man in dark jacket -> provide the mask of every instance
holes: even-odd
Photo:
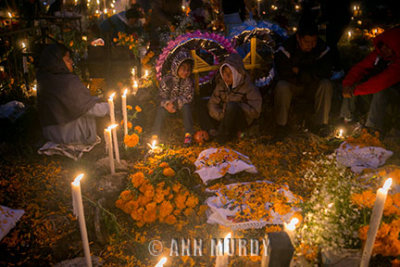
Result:
[[[304,22],[299,25],[299,29],[297,33],[289,38],[277,51],[275,55],[275,64],[277,75],[279,80],[275,89],[274,105],[276,122],[278,126],[276,136],[279,139],[283,138],[288,134],[287,126],[288,114],[293,96],[303,96],[313,99],[315,112],[310,131],[311,130],[322,136],[328,135],[328,122],[331,105],[332,91],[332,84],[329,79],[332,67],[329,49],[323,41],[317,37],[318,30],[316,25],[310,22]]]
[[[400,28],[394,28],[386,31],[374,39],[374,43],[375,49],[363,60],[351,68],[347,75],[343,81],[343,97],[345,98],[342,104],[341,115],[344,119],[350,121],[352,118],[351,101],[354,100],[353,96],[373,94],[368,116],[367,121],[365,126],[371,128],[378,130],[382,130],[387,106],[390,99],[396,98],[400,98]]]

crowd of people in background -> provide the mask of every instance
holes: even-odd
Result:
[[[273,135],[273,141],[283,141],[292,131],[287,119],[291,116],[293,102],[306,101],[311,110],[312,115],[306,118],[306,128],[324,138],[332,133],[332,120],[331,107],[335,90],[341,90],[342,102],[339,118],[334,120],[349,124],[357,121],[357,95],[373,95],[366,122],[364,126],[373,131],[385,132],[386,109],[392,101],[398,109],[400,96],[400,28],[389,29],[374,39],[374,50],[362,61],[345,73],[337,45],[350,20],[350,0],[330,1],[317,1],[305,0],[303,4],[303,12],[296,32],[281,44],[277,45],[274,57],[274,65],[276,76],[273,88],[273,113],[263,115],[273,117],[276,125]],[[159,106],[157,110],[152,131],[152,139],[158,138],[166,115],[181,112],[183,116],[184,128],[184,144],[190,146],[194,132],[192,112],[205,112],[208,117],[201,127],[220,143],[239,137],[256,121],[262,124],[259,120],[264,99],[265,100],[244,67],[242,59],[238,54],[232,54],[222,62],[214,79],[215,86],[207,104],[207,111],[193,111],[192,103],[195,97],[193,80],[191,76],[193,69],[193,59],[188,51],[181,51],[175,58],[169,73],[162,78],[159,87]],[[173,31],[178,22],[178,15],[182,13],[182,0],[116,1],[124,10],[104,20],[98,25],[100,36],[105,40],[111,40],[120,32],[131,34],[147,28],[150,38],[150,49],[155,50],[160,49],[159,34],[164,27]],[[69,127],[82,128],[83,120],[90,129],[92,117],[104,115],[108,113],[84,92],[80,101],[72,103],[74,98],[62,101],[51,92],[49,80],[39,77],[55,76],[47,68],[40,68],[38,73],[39,89],[39,110],[42,110],[45,136],[58,142],[89,142],[94,136],[89,136],[85,139],[68,137],[77,133]],[[247,8],[244,0],[222,0],[220,4],[227,33],[250,16],[257,15]],[[207,27],[207,9],[201,0],[191,0],[190,5],[191,11],[190,15]],[[69,79],[79,84],[75,77],[71,76],[66,68],[55,69]],[[55,106],[48,102],[56,100],[66,106],[65,110],[50,110]],[[76,86],[73,91],[68,83],[63,83],[65,94],[75,94],[75,89],[83,86]],[[322,23],[326,24],[326,36],[322,36],[318,26]],[[60,65],[65,54],[56,54],[52,52]],[[56,114],[65,112],[70,115],[47,116],[51,113]],[[316,3],[322,8],[316,16]],[[60,90],[64,90],[60,87],[56,93],[67,98]],[[340,84],[342,78],[342,86],[338,88],[334,83]],[[52,83],[62,83],[61,81],[52,80]]]

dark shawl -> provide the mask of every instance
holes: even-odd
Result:
[[[98,98],[91,95],[89,91],[75,74],[71,73],[66,66],[63,60],[63,49],[56,45],[50,45],[44,49],[41,55],[39,63],[39,69],[37,74],[38,90],[38,106],[39,116],[42,126],[56,125],[68,123],[78,118],[83,115],[96,104]]]

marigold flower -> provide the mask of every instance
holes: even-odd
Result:
[[[117,201],[116,199],[115,205],[117,208],[122,209],[125,203],[122,199],[118,199]]]
[[[134,187],[137,188],[143,184],[143,183],[146,179],[145,178],[145,174],[144,176],[143,172],[138,172],[134,174],[132,174],[130,175],[131,179],[131,181]]]
[[[160,206],[159,209],[159,214],[160,218],[163,218],[171,214],[173,210],[173,207],[170,201],[163,201]]]
[[[141,112],[142,110],[140,106],[135,106],[136,113],[137,112]]]
[[[132,199],[133,197],[133,196],[130,190],[123,190],[125,191],[121,192],[120,196],[123,201],[126,202]]]
[[[186,205],[185,204],[187,196],[184,194],[178,194],[177,196],[176,194],[175,201],[176,206],[178,209],[182,209],[186,208]]]
[[[197,197],[192,195],[193,196],[189,196],[186,201],[186,206],[190,207],[188,208],[192,208],[196,207],[197,203],[198,205],[198,199]]]
[[[165,169],[164,167],[163,174],[164,176],[171,177],[175,176],[176,173],[175,172],[172,168],[168,167],[166,167]]]
[[[137,134],[133,133],[132,135],[125,135],[124,138],[124,142],[127,147],[134,147],[138,144],[139,140],[139,136]]]
[[[133,109],[131,105],[127,105],[126,107],[128,110],[132,110]]]
[[[176,217],[173,215],[168,215],[165,219],[165,221],[166,223],[171,225],[176,223],[177,221]]]
[[[141,126],[135,126],[134,129],[138,134],[141,134],[142,132],[143,131]]]
[[[177,193],[180,191],[182,185],[179,183],[177,183],[173,185],[172,190]]]
[[[194,213],[194,210],[191,208],[186,208],[184,211],[184,215],[188,217]]]
[[[161,162],[159,166],[159,167],[164,168],[169,167],[168,163],[166,162]]]

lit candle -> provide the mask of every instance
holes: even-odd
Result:
[[[147,70],[145,70],[145,73],[143,77],[145,79],[147,79],[149,75],[149,71]]]
[[[8,15],[10,19],[10,23],[9,21],[10,25],[10,29],[12,26],[12,17],[13,17],[11,12],[8,12]]]
[[[337,138],[341,139],[344,138],[344,134],[343,136],[344,130],[340,128],[338,131]]]
[[[349,40],[352,36],[352,33],[353,32],[349,31],[348,31],[347,35],[348,33],[348,35]]]
[[[372,211],[367,238],[364,248],[361,260],[360,267],[368,267],[373,248],[375,241],[376,236],[381,220],[388,191],[390,189],[392,182],[392,178],[388,178],[385,182],[382,188],[378,189],[374,206]]]
[[[164,257],[154,266],[157,267],[163,267],[167,260],[167,259],[168,258]]]
[[[138,90],[138,83],[135,79],[133,82],[133,88],[132,92],[135,96]]]
[[[296,226],[299,222],[299,219],[297,218],[292,218],[289,224],[288,224],[284,222],[284,230],[288,235],[290,239],[293,246],[294,248],[295,246],[295,234]]]
[[[113,100],[115,93],[112,93],[109,98],[108,101],[110,109],[110,118],[111,124],[115,124],[116,123],[115,121],[114,104]],[[118,141],[117,137],[116,128],[113,128],[113,138],[115,154],[115,157],[118,163],[120,162],[120,157],[119,152]]]
[[[114,124],[105,129],[104,132],[105,142],[108,149],[109,160],[111,175],[115,174],[115,167],[113,153],[112,134],[112,129],[116,127],[118,125]]]
[[[26,52],[26,46],[25,42],[23,42],[21,43],[23,55],[22,57],[23,65],[23,73],[26,73],[24,74],[28,73],[28,71],[27,58],[25,54]]]
[[[229,247],[231,237],[231,233],[230,233],[224,238],[223,251],[223,255],[220,256],[218,255],[217,254],[215,267],[224,267],[228,266],[229,261],[229,257],[228,253],[230,248]],[[217,250],[219,250],[219,247],[217,247]]]
[[[161,152],[162,150],[162,148],[158,146],[157,145],[157,141],[155,140],[153,140],[151,144],[149,143],[146,144],[150,147],[149,153],[151,154],[153,153],[157,154]]]
[[[127,108],[126,99],[126,95],[128,91],[129,90],[125,89],[123,94],[122,97],[122,111],[123,115],[124,131],[124,136],[128,135],[128,131],[127,116]]]
[[[297,13],[300,9],[300,6],[299,5],[295,5],[295,9]]]
[[[83,178],[84,174],[79,174],[71,184],[72,192],[73,207],[74,215],[78,217],[80,228],[81,235],[83,246],[86,263],[87,267],[91,267],[92,265],[89,246],[85,221],[82,200],[81,189],[80,184],[80,180]]]
[[[82,40],[85,41],[87,41],[87,36],[82,36]]]
[[[136,72],[135,68],[132,68],[131,70],[131,74],[132,78],[134,78],[135,80],[136,76]]]

